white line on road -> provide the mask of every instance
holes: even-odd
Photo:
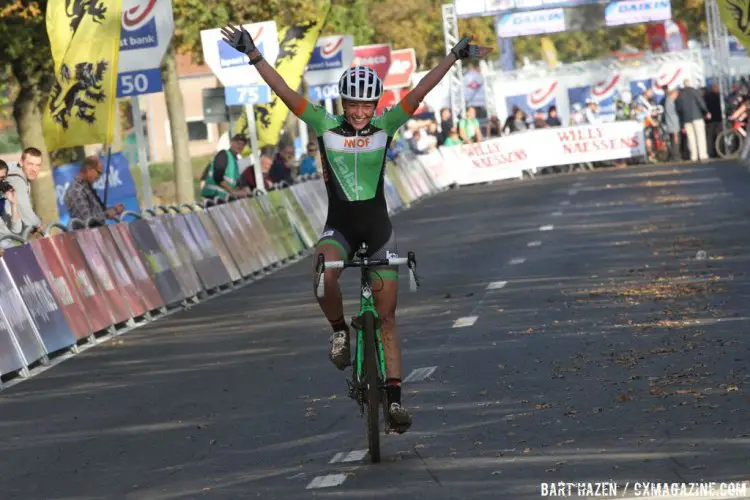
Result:
[[[539,228],[540,231],[550,231],[554,229],[554,226],[552,225],[544,225]]]
[[[573,196],[577,194],[578,192],[578,190],[574,189],[572,189],[568,191],[568,195]]]
[[[570,201],[568,200],[564,200],[560,202],[561,207],[562,206],[568,206],[570,205]]]
[[[329,463],[341,463],[357,461],[362,460],[367,454],[369,450],[355,450],[350,452],[339,452],[331,459]]]
[[[521,264],[525,262],[526,258],[522,257],[512,259],[509,263],[512,265],[516,265]]]
[[[458,328],[472,326],[477,320],[479,316],[469,316],[465,317],[461,317],[454,321],[453,328]]]
[[[564,213],[561,211],[556,211],[552,213],[552,216],[560,216]]]
[[[431,376],[436,370],[438,366],[429,366],[431,367],[426,367],[414,369],[407,377],[402,380],[402,383],[411,382],[416,382],[424,380]]]
[[[331,487],[340,485],[346,480],[347,476],[346,474],[331,474],[333,475],[319,476],[315,477],[307,486],[306,489],[310,489]]]
[[[542,242],[537,240],[538,241],[532,241],[527,243],[527,246],[530,247],[537,247],[541,246]]]
[[[575,188],[578,188],[583,186],[583,183],[581,182],[577,182],[573,184],[574,189]]]
[[[495,281],[489,283],[486,288],[488,290],[496,289],[500,289],[505,287],[507,283],[507,281]]]

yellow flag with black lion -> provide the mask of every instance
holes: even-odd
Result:
[[[122,0],[50,0],[44,15],[53,58],[55,80],[43,116],[43,130],[48,150],[92,144],[111,144],[114,127],[118,65],[122,11]]]
[[[736,37],[746,50],[750,51],[750,0],[717,0],[717,4],[719,9],[721,19],[727,27],[728,31]]]

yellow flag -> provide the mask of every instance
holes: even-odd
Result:
[[[315,20],[283,28],[279,33],[279,53],[275,63],[275,68],[291,89],[298,89],[307,64],[331,9],[331,5],[328,1]],[[271,97],[271,103],[255,106],[256,126],[260,147],[277,144],[281,129],[289,111],[285,104],[273,93]]]
[[[122,10],[122,0],[98,0],[94,2],[75,0],[50,0],[46,12],[46,25],[55,67],[55,81],[43,117],[43,129],[48,150],[99,143],[111,145],[114,126],[118,64]]]
[[[717,0],[717,4],[720,12],[720,17],[727,27],[728,31],[734,35],[746,50],[750,50],[750,4],[745,0]]]
[[[547,63],[550,68],[556,68],[558,64],[557,53],[554,44],[550,38],[546,37],[541,37],[540,42],[541,46],[541,50],[543,57]]]

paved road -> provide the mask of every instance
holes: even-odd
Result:
[[[0,488],[2,499],[363,498],[538,499],[542,482],[617,481],[619,498],[634,498],[634,481],[686,482],[747,480],[750,461],[748,343],[750,174],[729,163],[698,166],[626,168],[461,189],[432,198],[395,218],[401,249],[416,251],[423,289],[410,295],[404,274],[398,321],[404,338],[404,375],[418,368],[437,367],[427,379],[405,385],[405,400],[416,420],[409,434],[382,438],[383,463],[372,466],[356,452],[366,448],[364,423],[345,393],[344,377],[326,359],[328,328],[311,297],[308,262],[295,264],[264,280],[103,344],[0,394]],[[353,300],[357,291],[355,273],[347,272],[344,293]],[[459,317],[468,326],[453,328]]]

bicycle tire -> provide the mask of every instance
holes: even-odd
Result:
[[[727,129],[718,134],[715,141],[715,149],[718,156],[723,159],[732,159],[739,155],[744,145],[745,137],[740,134],[736,129]],[[724,147],[725,142],[735,142],[737,146],[729,152]],[[732,136],[736,139],[732,141]]]
[[[366,418],[368,446],[371,462],[376,463],[380,462],[379,406],[381,401],[381,394],[379,385],[378,356],[376,345],[375,326],[375,318],[371,312],[365,312],[362,317],[363,332],[364,380],[366,387],[367,401]]]

